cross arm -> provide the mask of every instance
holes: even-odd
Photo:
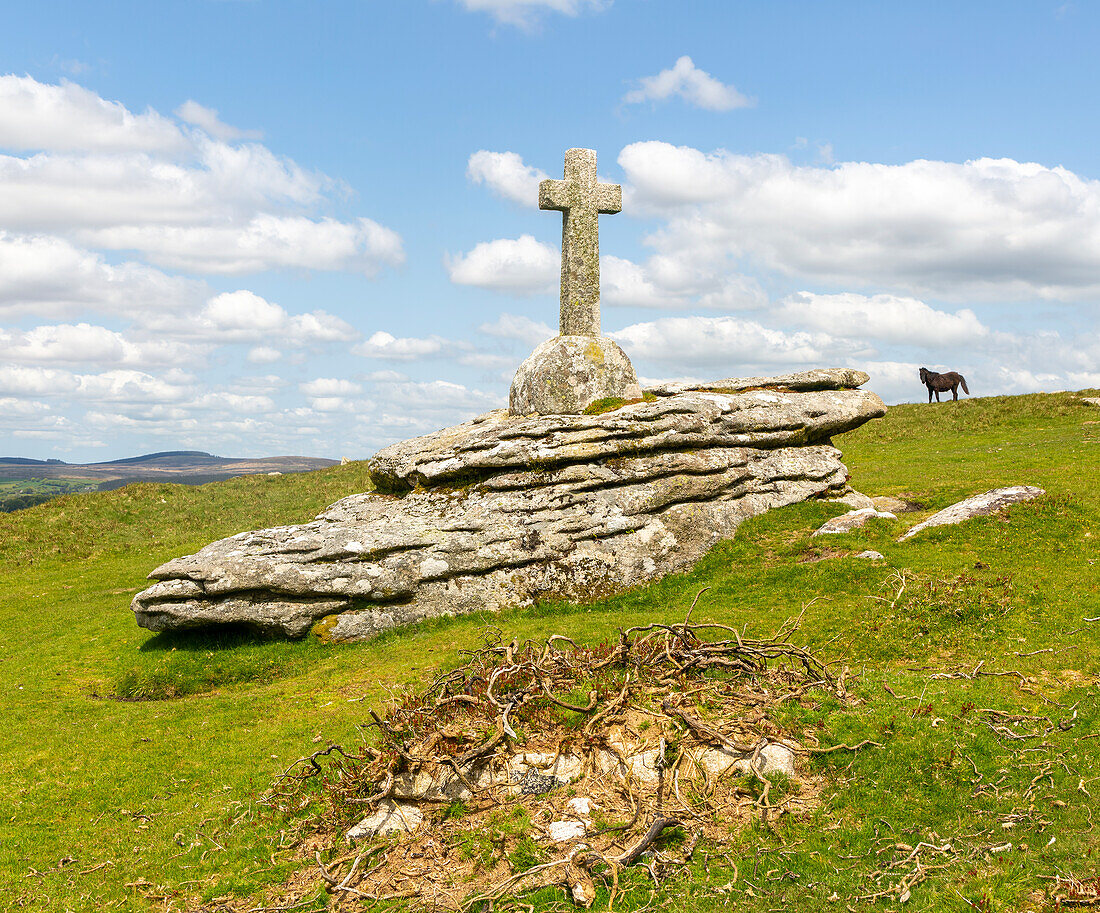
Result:
[[[598,212],[604,214],[612,214],[619,213],[622,208],[622,185],[597,183],[594,188],[594,201]]]
[[[552,210],[567,211],[570,205],[567,181],[562,180],[547,179],[540,182],[539,187],[539,210]]]

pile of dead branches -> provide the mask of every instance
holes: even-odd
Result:
[[[814,804],[813,779],[794,771],[799,754],[863,747],[805,745],[810,738],[781,732],[768,713],[785,700],[809,701],[820,688],[846,698],[843,673],[836,677],[812,652],[792,642],[799,619],[788,620],[772,637],[753,639],[726,625],[689,622],[679,624],[652,624],[621,630],[617,642],[589,648],[559,634],[542,643],[505,641],[496,631],[481,648],[464,653],[464,663],[402,699],[384,715],[370,711],[377,741],[351,752],[334,745],[298,763],[275,787],[284,798],[308,780],[319,778],[343,828],[353,815],[371,824],[348,853],[317,865],[337,907],[362,905],[383,899],[416,897],[426,908],[484,910],[501,898],[554,884],[563,886],[576,904],[590,906],[601,884],[614,897],[624,868],[642,864],[655,882],[688,865],[699,839],[721,842],[755,815],[766,822]]]

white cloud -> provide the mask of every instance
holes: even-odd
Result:
[[[920,160],[896,166],[847,161],[832,167],[797,166],[779,155],[738,155],[722,150],[711,154],[658,142],[643,142],[624,147],[618,161],[628,177],[627,204],[636,213],[666,218],[666,225],[647,239],[662,255],[709,260],[715,267],[747,257],[759,267],[841,286],[885,286],[896,291],[975,297],[1080,299],[1100,292],[1100,181],[1084,179],[1064,168],[984,158],[960,164]]]
[[[174,340],[158,338],[136,341],[127,338],[121,333],[102,327],[83,323],[74,325],[65,324],[36,327],[25,332],[0,330],[0,359],[20,363],[60,364],[110,363],[119,366],[160,366],[174,364],[192,364],[202,358],[203,350],[193,345]]]
[[[740,93],[733,85],[724,84],[706,72],[696,67],[690,56],[679,57],[672,68],[663,70],[654,76],[644,77],[638,80],[638,87],[624,95],[623,102],[630,104],[651,101],[662,101],[677,95],[691,105],[713,111],[726,111],[753,105],[753,100]]]
[[[510,151],[501,153],[481,150],[470,156],[467,168],[467,179],[476,184],[485,184],[494,192],[503,197],[530,208],[538,208],[538,184],[549,177],[546,173],[532,166],[526,165],[518,154]]]
[[[517,340],[529,346],[534,346],[558,334],[547,324],[540,321],[535,321],[525,316],[503,313],[495,322],[482,324],[478,329],[482,333],[502,339]]]
[[[114,370],[96,374],[79,374],[59,369],[36,366],[0,365],[0,393],[18,396],[60,397],[101,402],[174,402],[187,398],[193,387],[181,378],[166,376],[158,378],[147,373],[133,370]]]
[[[209,108],[189,99],[177,108],[174,113],[182,120],[198,127],[215,139],[226,141],[237,139],[262,139],[262,131],[252,130],[243,130],[224,123],[220,120],[217,110]]]
[[[28,76],[2,75],[0,79],[0,148],[31,150],[118,152],[140,151],[179,154],[186,150],[190,143],[176,124],[152,110],[136,115],[119,103],[105,100],[95,93],[67,80],[57,85],[43,84]]]
[[[344,379],[334,378],[317,378],[311,381],[301,383],[298,388],[309,397],[328,397],[353,395],[361,392],[362,388],[359,384]]]
[[[16,236],[0,230],[0,316],[8,318],[29,315],[40,317],[70,317],[90,310],[129,315],[187,309],[199,302],[208,293],[204,284],[193,280],[169,276],[155,269],[133,262],[110,266],[100,255],[79,248],[60,238],[45,236]]]
[[[790,325],[823,331],[837,337],[937,348],[949,348],[974,345],[990,333],[971,309],[963,309],[953,314],[934,309],[920,300],[883,294],[870,297],[849,293],[828,295],[800,292],[786,298],[776,313],[776,318]]]
[[[371,358],[380,358],[409,361],[421,358],[446,355],[450,353],[456,346],[454,342],[435,335],[427,338],[397,338],[384,331],[378,331],[366,340],[352,348],[353,354]]]
[[[193,337],[220,343],[241,342],[269,343],[276,340],[284,346],[298,347],[355,339],[357,331],[341,319],[320,310],[293,316],[283,308],[246,289],[216,295],[195,315],[163,317],[148,322],[151,329],[168,329],[178,336]],[[275,350],[270,347],[265,356]]]
[[[560,280],[560,251],[538,241],[531,235],[525,234],[517,239],[501,239],[479,243],[467,254],[445,257],[445,264],[452,283],[521,294],[537,294],[552,292]]]
[[[335,182],[255,143],[225,143],[230,129],[199,104],[188,102],[178,111],[212,131],[185,129],[153,111],[139,116],[74,84],[46,85],[29,78],[0,77],[0,148],[41,150],[32,155],[0,155],[0,229],[19,234],[52,233],[91,248],[136,251],[148,260],[171,268],[204,273],[238,273],[280,268],[357,271],[368,275],[403,262],[401,239],[395,232],[365,217],[349,221],[310,216],[306,210],[324,205]]]
[[[256,364],[267,364],[279,361],[282,357],[282,353],[280,350],[266,346],[256,346],[250,350],[247,356],[247,360],[251,363]]]
[[[458,0],[465,9],[472,11],[486,12],[498,22],[523,28],[530,28],[538,22],[541,15],[548,12],[554,12],[576,17],[583,11],[598,11],[611,6],[611,0]]]
[[[243,274],[278,268],[356,271],[372,277],[385,265],[398,266],[404,259],[401,239],[396,233],[366,218],[347,223],[327,218],[318,220],[260,214],[246,224],[235,226],[121,226],[83,231],[80,235],[95,246],[118,250],[136,250],[151,262],[171,268],[206,274]]]
[[[717,370],[722,377],[757,372],[740,370],[746,365],[777,365],[816,366],[833,361],[840,351],[855,351],[858,346],[831,338],[826,334],[813,334],[802,331],[791,332],[767,327],[759,323],[730,316],[716,317],[691,316],[666,318],[632,325],[609,335],[622,345],[629,357],[679,366],[680,373],[693,374],[700,365]]]

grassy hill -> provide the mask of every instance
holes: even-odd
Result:
[[[140,481],[196,485],[225,480],[242,475],[269,473],[294,473],[312,471],[336,465],[336,460],[296,456],[281,456],[262,458],[226,458],[199,451],[165,451],[98,463],[71,464],[55,459],[45,461],[13,457],[0,457],[0,512],[14,511],[45,502],[61,494],[98,490],[107,491]]]
[[[284,816],[256,799],[293,760],[332,741],[355,745],[368,710],[476,644],[489,621],[520,639],[562,631],[591,643],[613,638],[618,627],[655,620],[680,621],[694,594],[707,585],[692,620],[721,621],[760,635],[806,607],[798,639],[848,668],[852,704],[827,697],[789,710],[785,724],[812,730],[824,745],[873,738],[885,747],[816,757],[811,764],[827,783],[818,812],[743,831],[720,855],[697,854],[695,877],[666,883],[653,898],[642,871],[615,909],[857,910],[896,905],[912,873],[907,907],[914,910],[1052,910],[1057,876],[1090,879],[1100,876],[1100,836],[1093,813],[1100,791],[1100,412],[1067,393],[894,407],[885,418],[837,440],[858,490],[920,502],[928,509],[822,542],[809,534],[839,508],[819,503],[800,504],[751,521],[688,573],[592,606],[553,604],[491,616],[438,620],[355,647],[260,641],[240,632],[196,637],[153,635],[136,627],[128,603],[154,565],[240,530],[306,520],[332,501],[369,485],[362,463],[300,475],[246,477],[198,487],[138,483],[114,492],[71,495],[0,518],[0,894],[11,909],[55,910],[264,908],[296,872],[313,878],[293,835],[314,809]],[[894,541],[909,524],[970,494],[1014,483],[1042,486],[1048,495],[1005,514],[928,532],[902,545]],[[845,557],[868,547],[884,553],[885,564]],[[561,909],[561,894],[536,897],[537,909]]]

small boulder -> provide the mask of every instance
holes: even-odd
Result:
[[[830,519],[814,532],[812,536],[847,533],[866,524],[869,520],[877,518],[882,519],[897,519],[893,513],[875,510],[874,506],[851,511],[847,513]]]
[[[871,499],[873,505],[877,510],[884,511],[896,514],[901,513],[914,512],[922,509],[921,505],[915,502],[892,496],[880,496]]]
[[[520,366],[513,379],[509,400],[509,411],[511,415],[548,414],[580,414],[596,400],[614,398],[628,401],[641,400],[643,394],[634,369],[624,351],[610,337],[557,336],[541,344]]]
[[[990,515],[1012,504],[1034,499],[1046,493],[1044,489],[1031,486],[1014,486],[993,490],[965,499],[938,512],[910,529],[897,540],[904,541],[924,530],[932,527],[956,524],[973,517]]]
[[[874,550],[866,550],[855,555],[856,558],[870,560],[874,561],[885,560],[884,554]]]
[[[1100,398],[1096,397],[1082,397],[1081,402],[1088,405],[1100,406]]]
[[[423,814],[417,806],[385,800],[380,804],[375,812],[361,821],[346,832],[346,840],[351,843],[379,836],[413,832],[423,821]]]
[[[575,820],[561,820],[552,822],[548,826],[548,836],[554,843],[562,843],[585,836],[586,826],[583,821]]]
[[[838,503],[843,504],[854,510],[857,510],[875,507],[874,500],[868,496],[855,490],[850,490],[841,497],[830,499],[831,503]]]

